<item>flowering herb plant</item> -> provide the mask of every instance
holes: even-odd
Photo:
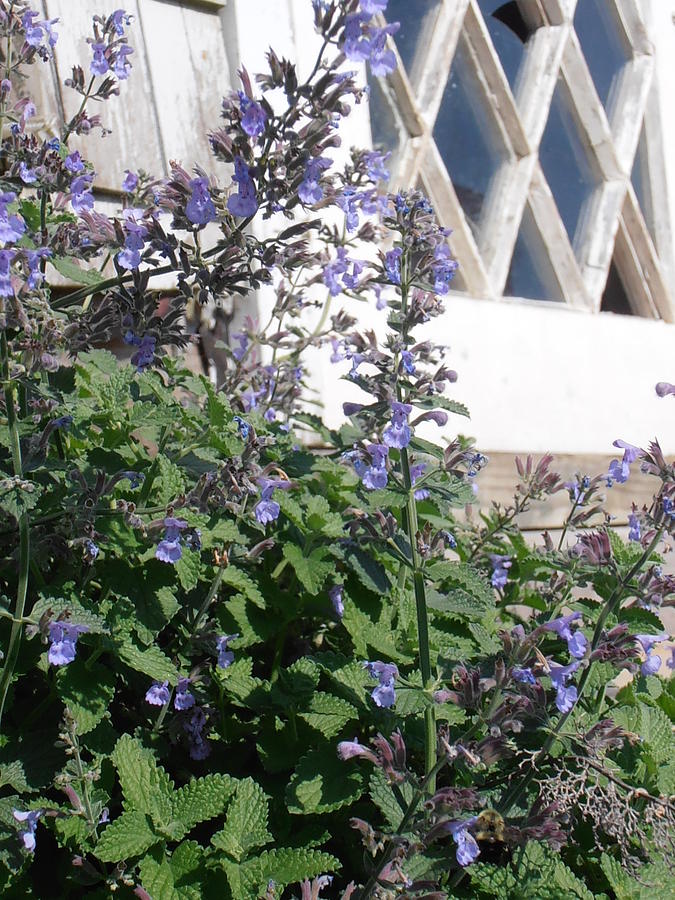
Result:
[[[457,379],[441,348],[418,333],[442,310],[457,265],[427,199],[417,191],[387,193],[386,154],[356,150],[341,169],[329,155],[340,143],[339,122],[364,93],[344,60],[367,61],[376,77],[394,70],[393,26],[379,21],[388,0],[314,0],[317,60],[304,83],[292,63],[268,51],[268,70],[252,79],[244,68],[208,138],[225,183],[175,164],[165,180],[127,169],[122,186],[126,207],[110,218],[97,210],[93,167],[68,141],[105,125],[86,105],[118,93],[133,72],[133,19],[122,9],[94,17],[88,66],[75,66],[68,84],[83,100],[59,136],[42,139],[30,128],[36,107],[22,92],[22,71],[49,60],[63,23],[44,19],[21,0],[0,0],[2,153],[0,209],[0,560],[0,884],[4,896],[185,898],[370,897],[655,897],[672,878],[675,690],[659,649],[668,638],[658,612],[673,602],[675,579],[664,568],[675,525],[675,472],[656,442],[645,450],[617,440],[623,455],[602,474],[563,483],[550,458],[516,460],[518,482],[512,505],[474,513],[475,481],[488,460],[465,438],[428,440],[419,426],[442,427],[468,411],[447,392]],[[187,367],[182,352],[194,339],[185,322],[191,305],[245,298],[259,288],[274,294],[267,325],[246,318],[213,378]],[[334,431],[309,412],[305,370],[309,348],[327,354],[362,397],[345,405],[346,424]],[[654,477],[654,501],[630,512],[627,542],[603,514],[601,490],[629,480],[632,464]],[[569,494],[569,512],[557,542],[548,534],[533,544],[521,531],[522,514],[561,490]],[[365,301],[382,313],[382,338],[361,329],[355,310]],[[322,441],[320,453],[301,448],[300,436],[310,431]],[[174,291],[153,291],[153,278],[173,273]],[[114,339],[132,350],[126,363],[109,351]],[[55,289],[51,267],[78,286]],[[207,246],[210,223],[217,223],[219,237]],[[259,238],[256,219],[271,220]]]

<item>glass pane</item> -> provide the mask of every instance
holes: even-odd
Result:
[[[648,161],[645,130],[644,125],[641,131],[631,176],[631,180],[646,223],[653,240],[655,241],[653,206],[648,173]]]
[[[504,290],[504,295],[531,299],[554,301],[564,301],[563,297],[545,246],[529,208],[526,207],[516,243],[506,284]]]
[[[389,0],[386,12],[387,22],[400,22],[400,28],[394,36],[400,56],[409,76],[411,72],[419,39],[424,32],[425,26],[431,25],[437,11],[440,0]]]
[[[507,2],[503,0],[478,0],[478,4],[482,13],[492,41],[510,85],[514,86],[519,67],[524,54],[525,45],[532,32],[522,15],[520,5],[514,0]]]
[[[539,155],[542,167],[571,241],[573,241],[582,210],[599,181],[591,165],[581,139],[577,125],[570,108],[568,94],[563,82],[559,79],[553,97],[548,120],[541,142]]]
[[[507,156],[500,134],[488,110],[482,101],[482,95],[469,64],[465,50],[461,41],[456,52],[435,125],[433,135],[458,197],[473,231],[477,234],[484,201],[491,181],[500,164]]]
[[[624,43],[615,19],[610,10],[607,0],[578,0],[574,19],[574,26],[599,97],[605,108],[609,109],[613,85],[617,75],[630,56],[629,49]]]
[[[634,315],[630,302],[617,268],[612,261],[609,271],[608,278],[605,289],[603,293],[601,305],[601,311],[612,312],[616,314],[627,315]]]
[[[373,146],[393,152],[397,149],[405,133],[405,127],[402,122],[394,104],[389,95],[390,90],[385,81],[368,74],[370,116]]]

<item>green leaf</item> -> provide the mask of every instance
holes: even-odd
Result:
[[[429,565],[425,570],[425,574],[438,585],[442,585],[442,592],[449,595],[447,610],[452,611],[452,599],[456,594],[463,600],[468,598],[476,611],[487,611],[495,606],[494,591],[483,575],[477,570],[465,563],[442,560]]]
[[[173,805],[172,801],[173,785],[168,775],[162,768],[158,767],[151,751],[143,747],[138,740],[128,735],[123,735],[118,741],[113,752],[112,757],[125,798],[125,808],[132,808],[149,815],[157,827],[167,826],[173,821]]]
[[[33,790],[28,783],[23,764],[20,760],[16,759],[8,762],[0,762],[0,787],[9,786],[19,793],[28,793]]]
[[[328,537],[338,538],[343,536],[343,524],[341,516],[337,513],[331,511],[330,506],[325,497],[320,494],[316,494],[309,497],[306,508],[307,512],[306,523],[308,528],[312,531],[320,533]]]
[[[139,868],[142,887],[151,896],[152,900],[183,900],[178,890],[176,889],[172,870],[168,861],[164,858],[159,862],[151,856],[147,856],[139,862]]]
[[[265,600],[256,583],[250,576],[240,569],[234,566],[229,566],[223,570],[222,577],[222,583],[235,588],[257,606],[263,610],[265,607]]]
[[[323,748],[309,751],[300,761],[286,791],[287,810],[294,814],[308,814],[329,812],[355,802],[362,795],[362,777],[359,771],[346,767],[344,762],[339,760],[333,748],[329,750]]]
[[[71,257],[61,257],[55,256],[49,258],[48,262],[65,278],[73,282],[89,286],[93,286],[98,284],[104,280],[101,274],[95,270],[87,269],[89,270],[82,269],[76,259]]]
[[[286,543],[283,548],[283,555],[292,565],[300,582],[311,595],[316,595],[323,585],[327,577],[334,572],[333,564],[323,561],[324,549],[320,548],[312,551],[309,556],[305,556],[300,548],[294,544]]]
[[[22,478],[7,478],[0,481],[0,508],[18,521],[24,513],[29,511],[37,505],[43,490],[39,484]]]
[[[117,862],[141,855],[161,839],[153,830],[151,821],[147,815],[137,810],[126,810],[116,819],[107,826],[98,841],[94,853],[103,862]]]
[[[113,672],[102,666],[94,666],[88,669],[82,660],[78,659],[64,667],[57,673],[57,692],[75,720],[78,734],[85,734],[93,730],[106,714],[114,698],[116,678]]]
[[[283,848],[262,852],[258,858],[249,861],[237,868],[237,890],[232,884],[232,891],[235,898],[244,898],[252,900],[263,895],[270,881],[274,881],[279,897],[287,885],[307,879],[311,879],[321,874],[338,871],[341,863],[332,855],[315,850]]]
[[[230,798],[235,791],[236,781],[231,776],[222,774],[211,774],[200,778],[194,779],[176,791],[173,795],[173,818],[179,820],[187,832],[200,822],[206,821],[219,815],[224,811]]]
[[[70,623],[86,625],[89,634],[104,633],[108,631],[105,620],[100,616],[84,608],[75,597],[42,597],[35,602],[31,614],[31,619],[37,623],[43,614],[50,610],[54,618],[65,617]]]
[[[369,783],[369,791],[372,802],[380,809],[391,831],[397,832],[408,806],[412,799],[413,792],[411,786],[405,783],[397,787],[396,794],[381,769],[377,768],[371,772]]]
[[[179,676],[178,670],[169,659],[157,646],[153,645],[142,650],[131,637],[117,645],[117,653],[121,661],[131,668],[148,676],[152,679],[161,682],[166,680],[173,685],[177,683]]]
[[[155,461],[158,468],[159,475],[153,487],[157,490],[159,504],[165,506],[169,504],[185,491],[185,481],[182,470],[165,456],[161,454],[158,454]]]
[[[250,777],[238,783],[235,797],[229,808],[225,825],[222,830],[213,835],[211,842],[215,848],[223,851],[239,863],[246,858],[250,850],[265,845],[273,839],[267,829],[268,815],[268,801],[261,787]]]
[[[181,556],[174,565],[175,570],[182,588],[187,592],[193,590],[198,584],[201,571],[201,561],[199,553],[183,547]]]
[[[358,712],[353,705],[344,700],[324,692],[317,692],[312,695],[306,708],[299,712],[299,716],[313,728],[327,738],[331,738],[340,732],[347,722],[358,718]]]

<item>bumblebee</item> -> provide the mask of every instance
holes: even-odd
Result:
[[[486,809],[478,815],[472,830],[481,850],[481,857],[483,861],[499,865],[505,865],[510,857],[510,851],[506,841],[507,834],[506,824],[502,816],[495,809]]]
[[[506,826],[503,818],[495,809],[486,809],[478,815],[473,830],[476,840],[486,842],[491,844],[500,843],[504,843],[506,836]]]

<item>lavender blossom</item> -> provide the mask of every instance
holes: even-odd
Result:
[[[493,569],[491,580],[492,586],[499,589],[503,589],[506,585],[508,578],[508,571],[512,565],[511,559],[508,555],[490,554],[490,559]]]
[[[104,76],[109,72],[110,68],[108,60],[106,57],[106,44],[99,42],[92,43],[93,58],[90,64],[90,72],[95,75]]]
[[[204,760],[210,755],[211,749],[209,743],[203,736],[203,730],[206,724],[206,716],[200,707],[194,707],[194,710],[190,717],[184,722],[183,727],[188,737],[189,745],[189,754],[192,759],[197,760]]]
[[[238,95],[240,100],[241,118],[241,126],[245,133],[251,137],[256,137],[264,132],[267,119],[267,114],[261,105],[257,102],[247,97],[241,90]]]
[[[9,192],[0,195],[0,241],[6,243],[19,241],[25,232],[26,228],[25,222],[19,215],[13,214],[9,214],[7,207],[16,200],[16,194],[13,192]]]
[[[122,191],[128,193],[133,193],[137,188],[139,179],[137,174],[127,169],[125,172],[125,177],[122,183]]]
[[[416,463],[410,467],[410,472],[411,484],[414,485],[423,474],[426,468],[426,464],[422,462],[423,463]],[[414,498],[419,501],[427,499],[430,495],[429,489],[424,488],[414,490]],[[456,540],[450,535],[454,544],[456,547]]]
[[[457,863],[464,868],[474,862],[480,854],[480,848],[475,838],[468,830],[476,821],[476,816],[464,821],[449,822],[447,827],[457,846],[456,855]]]
[[[386,466],[388,455],[388,447],[381,444],[370,444],[367,449],[371,457],[372,463],[370,467],[363,466],[362,472],[357,467],[357,473],[361,476],[363,484],[367,489],[372,490],[382,489],[386,487],[388,480]]]
[[[76,654],[76,646],[79,635],[89,631],[89,626],[74,624],[61,621],[52,621],[49,626],[49,639],[51,643],[48,654],[49,663],[56,666],[66,665],[74,661]]]
[[[401,268],[400,270],[402,252],[402,248],[395,248],[385,254],[384,267],[385,272],[390,282],[396,285],[401,285]]]
[[[397,401],[392,401],[391,406],[392,413],[391,424],[383,431],[383,440],[386,445],[393,448],[400,449],[406,448],[409,445],[412,435],[411,429],[408,423],[408,417],[413,407],[409,404],[401,403]]]
[[[582,632],[578,631],[572,632],[571,627],[571,623],[582,618],[580,611],[569,615],[560,617],[544,624],[543,628],[547,630],[553,631],[562,639],[567,641],[569,651],[572,657],[579,659],[584,657],[588,644],[588,640]]]
[[[401,358],[400,367],[408,374],[414,374],[416,370],[415,366],[413,353],[408,350],[401,350]]]
[[[394,704],[396,699],[395,690],[395,680],[398,676],[398,667],[394,664],[389,664],[378,661],[364,663],[364,668],[366,668],[370,677],[378,679],[378,684],[371,694],[372,699],[378,707],[385,708],[391,708]]]
[[[663,397],[669,395],[675,395],[675,384],[664,382],[660,382],[656,384],[655,389],[656,392],[659,397]]]
[[[366,170],[369,177],[374,181],[388,181],[390,177],[390,171],[383,166],[391,156],[391,152],[383,153],[372,151],[364,154],[363,158],[366,165]]]
[[[609,470],[606,478],[607,486],[611,487],[614,482],[619,483],[626,483],[630,474],[630,465],[639,457],[644,455],[643,450],[620,439],[613,441],[614,446],[624,450],[624,454],[622,460],[612,460],[609,466]]]
[[[4,249],[0,251],[0,297],[10,297],[14,295],[14,292],[11,279],[11,264],[16,254],[13,250]]]
[[[452,258],[450,249],[445,242],[436,247],[434,251],[434,260],[431,265],[431,271],[434,281],[434,289],[436,293],[444,295],[448,293],[450,281],[452,280],[458,267],[457,261]]]
[[[258,482],[261,488],[261,499],[254,509],[255,517],[260,524],[267,525],[278,518],[280,511],[280,507],[278,503],[272,499],[273,494],[276,489],[286,490],[291,486],[289,482],[281,479],[275,479],[259,478]]]
[[[174,698],[174,708],[177,710],[187,710],[195,705],[195,696],[189,691],[190,683],[190,679],[185,677],[180,678],[176,687],[176,692]]]
[[[306,205],[313,205],[319,202],[323,198],[324,194],[323,190],[319,184],[322,171],[330,167],[332,161],[325,157],[317,157],[309,160],[306,165],[303,179],[298,189],[298,195],[301,201]]]
[[[189,183],[192,193],[186,205],[185,212],[187,219],[193,223],[201,227],[217,219],[217,214],[209,192],[209,187],[208,178],[193,178]]]
[[[29,272],[27,280],[27,286],[31,289],[36,289],[44,282],[44,274],[40,268],[41,261],[48,258],[52,255],[52,251],[48,248],[40,248],[35,250],[25,250],[25,257]]]
[[[329,592],[329,597],[333,606],[334,611],[339,618],[342,619],[344,612],[343,594],[344,586],[341,584],[337,584],[330,588]]]
[[[367,759],[377,765],[378,761],[376,754],[373,751],[362,745],[361,745],[356,738],[352,741],[342,741],[337,744],[337,754],[340,759],[344,761],[357,757],[362,757]]]
[[[235,173],[232,180],[238,185],[238,192],[230,196],[227,203],[228,210],[234,215],[241,217],[249,217],[256,214],[258,207],[255,186],[247,163],[239,156],[235,156]]]
[[[634,637],[640,644],[646,655],[646,659],[641,666],[641,673],[646,676],[649,675],[654,675],[660,670],[662,661],[657,654],[652,652],[652,647],[656,644],[666,640],[670,637],[667,632],[663,632],[656,635],[636,634]]]
[[[577,690],[576,686],[567,687],[567,680],[579,667],[579,662],[577,661],[567,666],[560,666],[552,664],[549,667],[549,673],[552,684],[556,689],[556,706],[561,713],[568,713],[574,706],[577,700]]]
[[[181,532],[188,527],[188,523],[184,520],[171,517],[164,518],[165,535],[158,545],[155,552],[155,557],[162,562],[173,564],[177,562],[182,556],[181,540]]]
[[[230,635],[223,635],[219,637],[216,642],[216,648],[218,655],[217,666],[220,668],[228,668],[234,661],[234,652],[228,649],[229,642],[239,637],[238,633]]]
[[[537,684],[537,681],[531,669],[527,667],[523,668],[517,667],[513,667],[511,671],[511,675],[514,680],[520,683]]]
[[[134,52],[133,48],[132,48],[126,44],[121,44],[117,49],[113,67],[113,72],[119,80],[124,80],[128,79],[131,69],[131,64],[126,57]]]
[[[170,696],[170,691],[168,687],[168,681],[162,682],[164,683],[154,682],[145,694],[145,699],[147,703],[157,706],[163,706],[169,702]]]
[[[13,808],[12,813],[15,820],[25,824],[24,828],[19,832],[21,838],[25,849],[30,853],[34,852],[36,845],[35,833],[39,819],[42,815],[42,810],[19,811]]]
[[[639,517],[635,513],[628,515],[628,522],[629,526],[628,539],[630,541],[639,542],[641,539],[641,525]]]

